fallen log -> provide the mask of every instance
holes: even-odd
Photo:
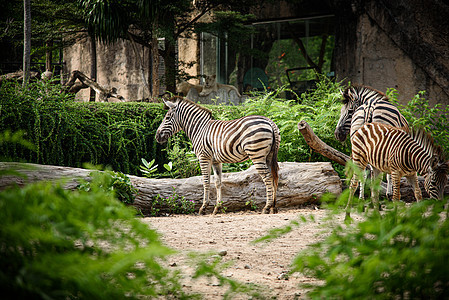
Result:
[[[5,74],[0,76],[0,83],[2,83],[3,81],[12,80],[10,79],[20,80],[18,81],[23,80],[23,72],[22,70],[18,70],[18,71],[10,73]],[[39,73],[35,71],[30,71],[30,79],[37,78]]]
[[[276,207],[297,207],[304,204],[317,203],[324,193],[329,192],[337,195],[342,192],[341,181],[329,162],[305,163],[286,162],[280,163],[278,192]],[[148,213],[154,199],[159,195],[164,198],[173,196],[174,192],[181,196],[194,201],[198,210],[202,203],[203,189],[201,176],[182,179],[151,179],[128,175],[131,181],[139,192],[133,205],[144,213]],[[246,170],[241,172],[223,174],[222,183],[223,208],[229,212],[252,209],[256,207],[260,211],[265,204],[266,199],[265,188],[261,178],[253,166]],[[22,186],[28,183],[43,180],[51,181],[66,178],[65,187],[69,189],[75,189],[78,183],[77,178],[87,179],[91,171],[86,169],[41,165],[10,163],[1,162],[0,170],[13,169],[27,175],[26,179],[16,176],[4,176],[0,178],[0,190],[14,183]],[[216,201],[216,193],[214,185],[215,179],[212,175],[210,202],[206,212],[211,212]]]

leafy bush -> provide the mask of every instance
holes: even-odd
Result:
[[[394,89],[389,89],[387,94],[399,107],[402,113],[408,121],[411,126],[425,128],[430,133],[431,133],[437,144],[441,146],[445,151],[445,153],[449,153],[449,106],[438,103],[433,107],[431,107],[428,101],[425,97],[426,91],[419,91],[405,106],[398,103],[398,92]]]
[[[70,298],[87,299],[137,299],[143,296],[154,297],[165,295],[182,298],[190,297],[182,289],[176,273],[171,272],[160,264],[160,260],[174,252],[162,245],[156,232],[135,217],[136,211],[126,207],[101,187],[111,181],[107,173],[102,176],[94,177],[90,192],[64,190],[60,184],[44,183],[29,185],[21,189],[15,188],[0,192],[0,290],[16,299],[47,298],[66,299]]]
[[[304,251],[299,253],[293,263],[293,272],[300,272],[324,281],[324,285],[308,286],[313,289],[310,294],[311,298],[362,299],[402,299],[406,298],[423,299],[445,299],[449,297],[449,274],[447,265],[443,262],[449,261],[449,220],[444,212],[442,202],[428,201],[423,201],[408,207],[402,203],[398,204],[396,208],[388,211],[382,216],[376,213],[368,214],[365,220],[352,227],[336,226],[328,237],[323,241],[316,243]]]
[[[280,130],[281,138],[281,143],[278,156],[279,161],[294,161],[299,162],[322,161],[330,161],[323,156],[311,150],[300,133],[297,127],[298,122],[302,120],[307,121],[317,136],[327,144],[344,153],[350,154],[350,143],[346,142],[343,144],[337,141],[334,136],[335,128],[339,118],[339,113],[342,105],[340,101],[341,95],[339,91],[341,84],[330,79],[324,76],[320,76],[320,80],[317,84],[317,88],[301,95],[301,105],[293,100],[287,100],[283,98],[286,88],[271,91],[267,91],[260,93],[256,93],[243,104],[237,107],[232,107],[208,106],[214,113],[216,119],[233,119],[248,115],[262,115],[271,119],[276,123]],[[342,173],[343,168],[335,164],[334,166]]]
[[[143,103],[80,103],[74,102],[73,96],[60,92],[60,87],[40,81],[30,85],[30,90],[22,90],[20,86],[11,82],[3,84],[0,88],[0,103],[2,111],[0,115],[0,130],[22,131],[25,137],[33,144],[36,151],[31,151],[19,145],[0,144],[0,151],[13,159],[36,163],[76,167],[80,167],[86,162],[96,165],[110,166],[113,170],[128,174],[141,175],[141,158],[155,159],[160,175],[174,177],[188,177],[200,174],[199,166],[191,149],[191,143],[182,132],[171,138],[167,146],[159,146],[153,137],[166,112],[161,104]],[[285,99],[285,88],[255,94],[241,106],[208,105],[217,119],[229,120],[252,114],[264,115],[272,119],[280,127],[281,137],[281,144],[278,157],[280,161],[326,161],[327,159],[311,150],[297,129],[298,122],[305,119],[316,133],[324,142],[345,153],[349,153],[349,143],[341,144],[334,138],[333,134],[339,115],[340,84],[323,76],[317,85],[317,89],[301,95],[301,104]],[[225,171],[237,171],[247,168],[248,163],[230,165]],[[172,172],[165,172],[162,166],[172,160]]]
[[[154,135],[165,113],[161,104],[143,103],[79,103],[74,101],[73,96],[60,91],[60,86],[40,81],[29,85],[29,89],[22,90],[19,84],[12,82],[4,82],[0,88],[0,131],[23,132],[25,138],[29,140],[34,146],[35,151],[31,151],[18,144],[0,144],[0,152],[4,155],[16,160],[22,160],[34,163],[76,167],[80,167],[86,162],[96,165],[110,166],[113,170],[129,174],[139,174],[140,157],[154,157],[160,166],[166,161],[165,155],[161,151],[162,147],[155,142]]]
[[[173,188],[173,193],[171,196],[164,198],[158,194],[158,195],[151,200],[150,204],[149,209],[146,213],[151,216],[155,217],[159,216],[163,216],[177,214],[193,214],[195,211],[195,202],[192,200],[188,200],[183,196],[178,195],[174,187]]]
[[[134,203],[138,190],[133,186],[128,176],[124,174],[119,172],[109,171],[104,171],[111,176],[105,177],[104,182],[101,186],[105,191],[113,192],[119,200],[126,204],[130,204]],[[91,191],[91,183],[89,180],[78,185],[78,189],[88,192]],[[90,178],[101,177],[105,176],[98,171],[94,171],[89,174]]]

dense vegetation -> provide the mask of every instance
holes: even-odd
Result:
[[[59,86],[40,81],[32,85],[26,90],[22,90],[19,85],[13,82],[3,83],[0,89],[0,132],[8,131],[13,132],[22,131],[25,139],[35,145],[34,152],[17,144],[0,144],[0,152],[2,156],[33,163],[77,167],[81,167],[85,162],[97,165],[109,166],[114,170],[130,174],[138,174],[141,157],[151,156],[163,162],[164,158],[161,148],[154,139],[154,134],[162,119],[165,112],[160,104],[142,103],[83,103],[75,102],[72,95],[61,93]]]
[[[162,104],[146,103],[83,103],[75,102],[73,96],[60,92],[59,86],[40,81],[31,86],[29,90],[23,90],[15,82],[3,84],[0,88],[0,132],[22,132],[25,138],[34,144],[34,152],[18,144],[0,144],[0,152],[5,157],[35,163],[77,167],[81,167],[86,163],[111,167],[114,171],[141,176],[142,157],[148,161],[154,160],[159,169],[153,176],[187,177],[199,175],[200,171],[191,148],[191,144],[183,133],[179,133],[169,140],[168,145],[158,145],[153,137],[165,113]],[[216,119],[234,119],[246,115],[256,114],[268,116],[279,126],[281,134],[281,144],[278,157],[279,161],[295,161],[299,162],[328,161],[325,157],[311,150],[297,129],[297,123],[302,120],[308,121],[317,136],[329,145],[345,153],[350,155],[350,145],[349,140],[342,144],[335,139],[333,133],[339,117],[341,84],[322,76],[316,89],[300,95],[299,101],[285,99],[286,92],[292,92],[284,88],[278,90],[255,93],[242,106],[208,105]],[[434,137],[437,143],[449,152],[449,108],[440,106],[430,107],[422,92],[416,95],[407,105],[400,105],[401,111],[412,125],[425,127]],[[249,166],[250,162],[225,166],[225,172],[242,170]],[[396,103],[398,96],[396,90],[390,90],[388,94]],[[340,175],[344,176],[342,167],[334,163],[335,168]]]
[[[28,185],[23,188],[15,187],[0,192],[0,289],[4,299],[149,299],[157,298],[170,299],[199,299],[198,295],[187,294],[182,286],[179,270],[167,267],[166,258],[176,252],[163,245],[155,231],[136,217],[136,211],[117,200],[113,192],[104,186],[110,186],[113,180],[109,173],[96,172],[92,177],[88,191],[84,189],[69,191],[63,188],[63,182],[59,183],[42,182]],[[223,268],[220,257],[211,258],[211,254],[202,256],[192,254],[191,262],[195,269],[195,277],[205,276],[214,277],[223,285],[229,287],[228,293],[230,297],[236,293],[247,293],[249,297],[257,297],[258,289],[232,280],[220,273]]]
[[[93,172],[91,182],[81,184],[77,191],[65,191],[60,184],[41,183],[0,191],[0,289],[12,292],[19,298],[111,298],[172,297],[181,299],[194,297],[183,290],[178,272],[164,267],[163,260],[174,251],[162,245],[156,233],[138,220],[135,211],[119,201],[132,202],[132,187],[122,174]],[[15,83],[2,84],[0,92],[0,147],[3,158],[53,164],[79,166],[86,162],[113,166],[114,170],[138,173],[144,158],[149,161],[154,158],[167,176],[190,176],[199,171],[189,144],[183,133],[170,139],[166,154],[154,141],[154,133],[165,113],[161,104],[135,103],[76,103],[71,96],[59,92],[59,87],[40,81],[24,91]],[[364,221],[354,224],[334,224],[332,215],[326,228],[331,228],[329,236],[298,255],[292,265],[292,272],[301,272],[324,281],[322,285],[310,287],[312,298],[433,298],[448,298],[449,282],[447,266],[440,262],[448,260],[449,220],[443,206],[444,202],[425,201],[411,205],[387,205],[387,211],[380,215],[368,209]],[[324,158],[311,151],[297,130],[298,120],[306,120],[323,141],[348,154],[350,143],[338,144],[333,136],[340,106],[339,84],[322,77],[317,89],[301,96],[300,103],[284,100],[284,89],[257,94],[241,106],[209,106],[217,119],[230,119],[250,114],[265,114],[277,123],[281,131],[282,140],[279,161],[320,161]],[[429,107],[422,92],[400,109],[411,124],[427,128],[447,151],[449,146],[448,107]],[[196,256],[194,260],[197,270],[195,276],[215,276],[223,284],[229,284],[229,296],[236,292],[242,292],[257,298],[259,292],[255,287],[241,284],[221,275],[219,270],[225,268],[218,258],[211,261],[209,257]],[[347,198],[346,191],[336,200],[331,196],[323,200],[333,212],[339,213]],[[289,231],[302,222],[294,221],[288,227],[274,230],[265,240]],[[157,200],[173,204],[173,213],[182,208],[176,206],[179,202],[175,193],[173,198]],[[233,164],[228,171],[244,168],[246,164]],[[390,97],[397,100],[397,92],[390,90]]]
[[[141,157],[149,161],[154,159],[159,166],[159,173],[166,171],[162,166],[169,161],[173,162],[172,176],[185,177],[199,174],[199,166],[187,162],[192,160],[191,147],[184,134],[179,134],[170,140],[166,152],[162,150],[167,146],[160,146],[155,142],[154,135],[165,113],[161,104],[143,103],[76,103],[72,96],[60,92],[59,87],[45,82],[37,82],[27,90],[21,90],[19,85],[14,83],[3,84],[0,89],[0,103],[2,112],[0,116],[0,132],[8,130],[12,132],[22,131],[25,138],[35,145],[35,152],[16,144],[0,144],[0,150],[3,156],[34,163],[80,167],[86,162],[96,165],[110,166],[113,170],[129,174],[142,175],[140,171]],[[217,119],[232,119],[251,114],[265,115],[274,120],[281,130],[282,141],[278,161],[314,161],[323,160],[321,156],[311,151],[297,129],[297,123],[303,119],[307,120],[320,138],[337,149],[348,152],[348,144],[341,145],[333,137],[333,131],[338,118],[339,100],[338,84],[324,78],[318,85],[318,89],[302,96],[302,104],[283,99],[284,89],[256,94],[242,106],[237,107],[218,105],[209,105]],[[231,167],[226,170],[237,170],[243,167]]]

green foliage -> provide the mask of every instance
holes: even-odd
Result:
[[[154,298],[168,296],[184,299],[189,297],[182,289],[177,273],[167,269],[160,264],[161,260],[174,252],[162,245],[156,232],[135,217],[136,211],[126,207],[114,198],[112,193],[104,190],[103,186],[108,185],[111,180],[109,173],[100,173],[104,175],[94,176],[90,186],[90,192],[64,190],[61,184],[43,182],[26,186],[22,188],[13,188],[0,192],[0,290],[6,291],[15,298],[32,299],[37,298],[56,299],[139,299],[143,297]]]
[[[323,285],[313,286],[310,295],[313,299],[331,298],[342,299],[401,299],[405,298],[428,299],[443,299],[449,297],[449,274],[447,264],[441,263],[449,260],[449,220],[443,212],[443,202],[423,201],[408,207],[402,203],[398,204],[396,208],[388,211],[382,216],[376,213],[368,214],[366,219],[352,227],[336,226],[328,237],[323,241],[316,243],[298,255],[293,262],[293,272],[300,272],[324,281]]]
[[[442,146],[446,153],[449,153],[449,106],[439,103],[432,107],[430,106],[429,102],[425,97],[426,91],[419,91],[405,106],[398,103],[398,92],[394,89],[389,89],[387,93],[390,98],[396,103],[401,110],[401,112],[407,120],[411,126],[424,128],[429,132],[430,132],[438,145]]]
[[[155,177],[155,172],[157,172],[157,167],[158,167],[157,163],[155,166],[155,159],[152,159],[149,163],[146,159],[142,158],[141,160],[143,165],[140,166],[140,170],[145,177],[152,178],[154,175]]]
[[[161,150],[161,146],[157,144],[154,138],[155,133],[165,113],[161,104],[143,103],[79,103],[74,101],[73,96],[60,91],[62,87],[41,81],[29,85],[29,89],[23,91],[18,83],[12,82],[4,82],[0,88],[0,131],[22,132],[24,137],[32,143],[35,151],[31,151],[19,144],[1,143],[0,150],[3,156],[34,163],[76,167],[80,167],[86,162],[96,165],[110,166],[114,170],[129,174],[138,175],[141,157],[153,157],[160,166],[167,160]]]
[[[196,156],[192,150],[192,146],[191,142],[184,133],[179,133],[172,137],[168,142],[166,150],[169,163],[163,165],[169,176],[173,178],[186,178],[200,175],[201,172],[198,160]]]
[[[138,191],[132,184],[129,177],[124,174],[119,172],[109,171],[104,171],[111,176],[105,177],[105,178],[100,186],[106,191],[113,192],[119,200],[126,204],[132,204],[134,201],[138,192]],[[85,181],[77,186],[78,189],[88,192],[92,190],[90,181]],[[96,183],[98,180],[98,178],[104,177],[103,173],[98,171],[92,171],[89,175]]]
[[[339,91],[341,84],[330,79],[325,76],[319,75],[320,79],[315,90],[310,91],[301,95],[301,105],[294,101],[285,99],[284,94],[287,89],[283,87],[274,91],[257,92],[242,105],[237,107],[224,108],[221,106],[207,106],[214,111],[215,118],[227,120],[233,119],[248,115],[262,115],[267,117],[274,121],[280,129],[281,139],[281,143],[278,156],[278,161],[295,161],[299,162],[322,161],[329,161],[329,160],[313,151],[309,147],[302,136],[297,127],[298,122],[302,120],[307,121],[316,134],[323,142],[344,153],[350,154],[350,143],[347,142],[343,144],[337,141],[334,136],[334,131],[338,121],[341,104],[339,100],[341,96]],[[343,175],[343,168],[334,164],[334,167]]]
[[[150,205],[148,213],[149,215],[154,217],[158,216],[162,216],[178,214],[193,214],[195,211],[195,202],[192,200],[188,200],[183,196],[179,196],[173,186],[173,194],[165,198],[158,194],[157,196],[152,199]]]

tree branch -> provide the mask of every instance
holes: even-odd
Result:
[[[99,96],[100,101],[108,102],[108,98],[113,97],[125,102],[125,98],[118,94],[117,95],[117,90],[115,87],[108,89],[104,88],[81,72],[77,70],[73,70],[71,74],[70,79],[64,85],[64,89],[71,93],[75,93],[84,88],[90,87],[95,90],[95,91]],[[74,82],[78,79],[82,83],[80,84]]]
[[[325,143],[315,135],[309,124],[305,121],[300,121],[298,124],[298,128],[301,133],[304,137],[308,145],[314,150],[324,156],[344,166],[345,166],[347,161],[350,160],[349,156],[331,147]]]

